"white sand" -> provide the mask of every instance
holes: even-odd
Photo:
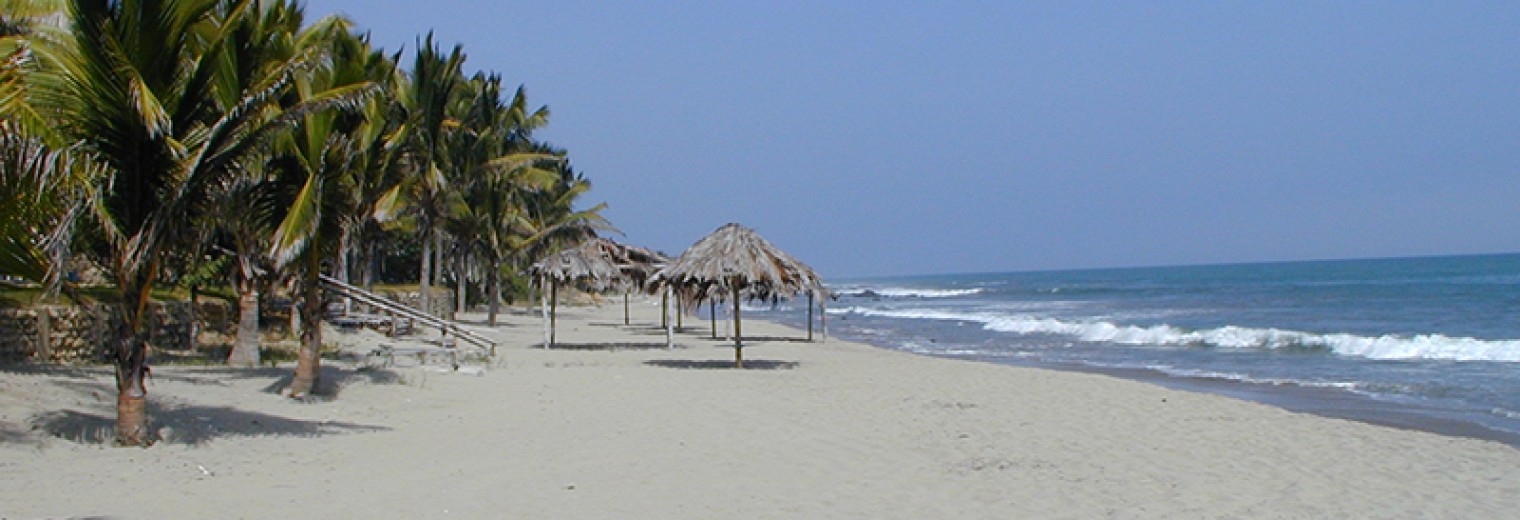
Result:
[[[536,350],[543,329],[533,316],[506,316],[504,325],[486,333],[505,340],[498,360],[481,375],[437,372],[424,366],[355,371],[353,362],[328,362],[327,381],[342,380],[337,399],[298,403],[269,392],[289,376],[290,369],[155,368],[150,398],[167,440],[149,449],[105,447],[98,440],[115,415],[109,369],[0,369],[0,517],[243,518],[1234,518],[1513,518],[1520,505],[1520,451],[1505,445],[1285,412],[1268,406],[1106,377],[927,358],[843,342],[752,341],[745,355],[755,370],[714,369],[732,358],[732,349],[704,338],[707,324],[691,318],[676,350],[663,350],[656,306],[635,304],[635,328],[621,328],[621,306],[563,309],[558,340],[582,349]],[[752,336],[800,338],[802,332],[748,321],[743,329]],[[328,338],[363,353],[382,338],[361,333]]]

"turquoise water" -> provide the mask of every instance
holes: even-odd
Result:
[[[1510,434],[1520,433],[1520,280],[1520,255],[1475,256],[930,276],[830,281],[840,299],[829,303],[830,334],[917,353],[1001,362],[1113,369],[1138,369],[1184,380],[1225,381],[1262,388],[1313,388],[1353,394],[1448,421],[1459,421]],[[777,313],[772,319],[801,321],[794,312]]]

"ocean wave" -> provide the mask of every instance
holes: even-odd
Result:
[[[835,289],[840,295],[867,298],[881,297],[886,298],[949,298],[974,295],[983,293],[985,288],[947,289],[913,288],[903,287],[880,287],[848,286]]]
[[[1183,368],[1169,365],[1147,364],[1140,365],[1120,364],[1109,365],[1103,364],[1092,364],[1095,366],[1113,368],[1137,368],[1156,371],[1170,376],[1193,379],[1210,379],[1253,384],[1277,386],[1288,385],[1316,388],[1332,388],[1356,392],[1365,388],[1367,383],[1351,381],[1325,381],[1283,378],[1260,377],[1238,372],[1227,372],[1214,370]],[[1370,394],[1375,392],[1364,392]]]
[[[1165,324],[1145,326],[1118,324],[1106,321],[1075,321],[1031,316],[957,312],[931,309],[883,309],[864,307],[831,310],[832,313],[892,318],[942,320],[980,323],[986,330],[1024,335],[1042,334],[1073,337],[1087,342],[1128,345],[1187,346],[1238,349],[1298,349],[1325,350],[1340,355],[1382,360],[1438,360],[1520,362],[1520,340],[1486,340],[1464,337],[1452,337],[1439,334],[1364,336],[1346,333],[1322,334],[1272,328],[1257,328],[1234,326],[1192,330]]]

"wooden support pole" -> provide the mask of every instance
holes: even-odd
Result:
[[[826,342],[828,337],[827,326],[826,299],[824,299],[819,301],[820,323],[821,332],[823,341]]]
[[[623,299],[624,306],[624,310],[625,326],[630,325],[629,294],[626,290]]]
[[[555,342],[557,313],[558,293],[558,279],[551,279],[550,310],[550,335],[549,344],[552,346]]]
[[[673,349],[673,331],[669,320],[665,320],[662,326],[664,326],[666,331],[666,344],[667,350]],[[662,312],[667,314],[670,301],[669,297],[672,291],[671,287],[667,285],[664,292],[664,297],[662,297]]]
[[[549,282],[549,277],[546,275],[541,277],[539,286],[540,310],[543,318],[544,334],[544,339],[543,348],[547,350],[551,347],[552,338],[551,337],[551,325],[549,311],[548,292],[543,285]]]
[[[736,368],[743,368],[741,319],[740,310],[740,297],[738,284],[734,284],[733,288],[734,308],[734,331],[735,365]]]
[[[711,326],[711,335],[712,339],[718,339],[716,325],[716,298],[711,298],[709,301],[709,307]]]
[[[813,327],[814,323],[813,316],[814,294],[810,291],[808,294],[807,321],[808,324],[807,329],[807,342],[813,342]]]

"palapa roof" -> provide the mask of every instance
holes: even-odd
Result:
[[[671,284],[683,291],[704,295],[726,294],[737,288],[751,298],[764,298],[808,292],[822,294],[825,290],[820,276],[811,268],[761,237],[754,230],[730,222],[697,242],[655,275],[656,282]]]
[[[535,281],[546,277],[561,283],[575,283],[583,285],[593,290],[603,290],[617,283],[623,277],[620,269],[605,252],[602,246],[593,240],[585,242],[576,247],[555,253],[532,265],[528,270]]]
[[[669,260],[662,255],[644,248],[620,244],[611,240],[597,237],[586,241],[575,247],[552,255],[530,267],[529,272],[536,280],[545,275],[562,283],[580,283],[594,290],[604,290],[621,283],[628,283],[638,287]]]

